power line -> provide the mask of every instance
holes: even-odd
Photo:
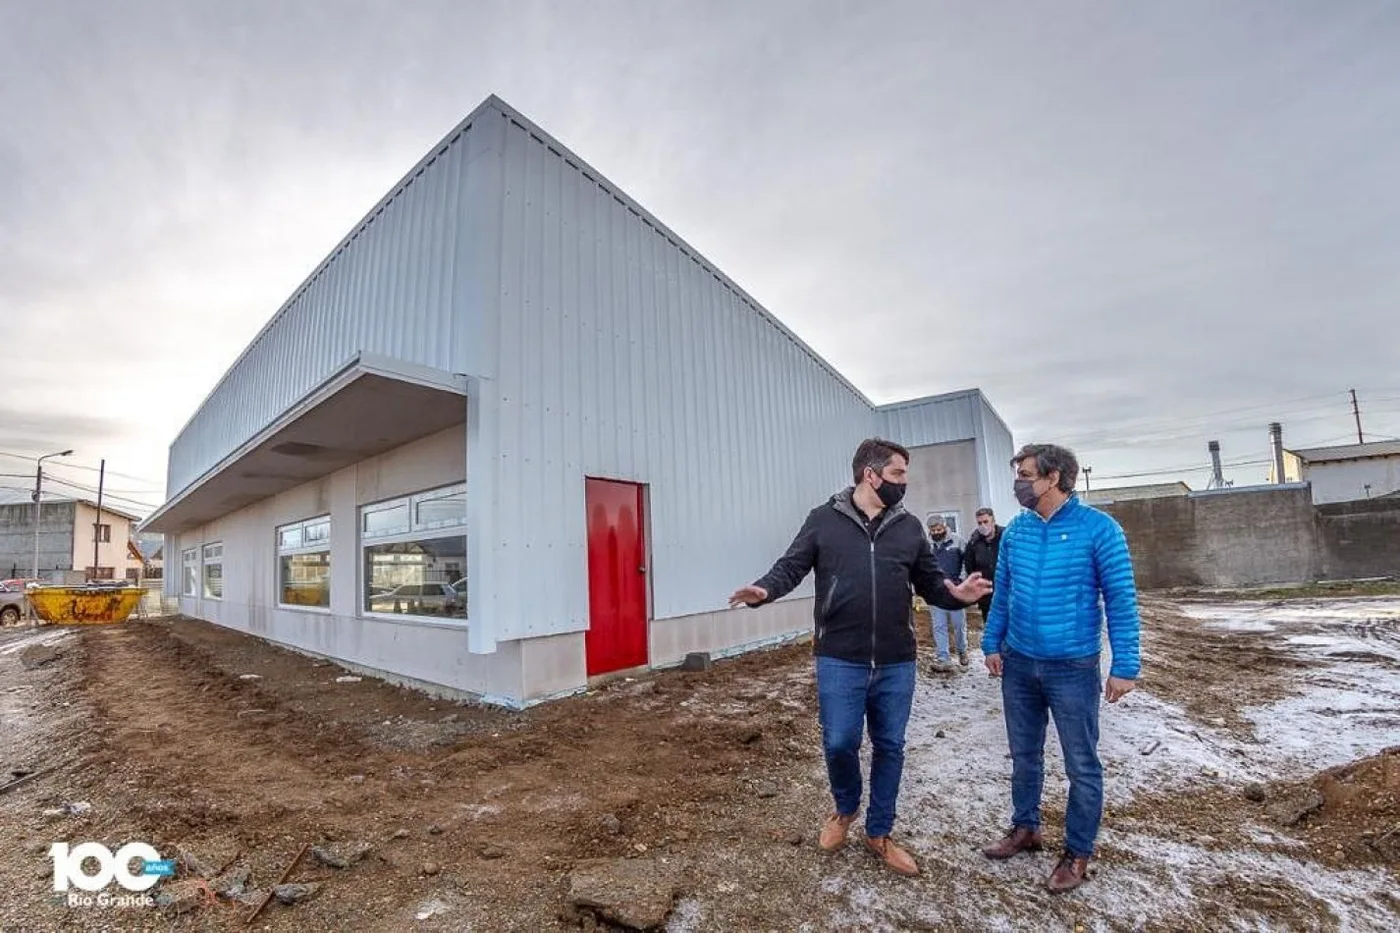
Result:
[[[124,503],[145,508],[153,509],[159,506],[155,504],[129,499],[119,495],[113,495],[105,489],[101,493],[104,500],[109,500],[120,503]],[[46,476],[47,481],[81,491],[89,495],[97,496],[98,492],[96,488],[84,486],[58,477]]]
[[[1140,437],[1159,437],[1162,441],[1195,439],[1204,431],[1226,431],[1256,426],[1263,427],[1263,423],[1254,419],[1237,417],[1229,420],[1193,419],[1184,418],[1159,420],[1155,422],[1119,423],[1076,434],[1071,432],[1065,436],[1065,443],[1084,445],[1107,439],[1130,435]],[[1285,420],[1295,423],[1321,420],[1341,415],[1344,410],[1312,407],[1306,409],[1276,410],[1270,413],[1271,420]]]
[[[150,478],[121,473],[113,470],[106,470],[107,474],[145,484],[150,484],[153,492],[162,487]],[[94,473],[99,473],[99,468],[79,463],[70,461],[66,461],[58,465],[66,469],[76,469]],[[23,460],[33,463],[39,462],[37,457],[5,451],[0,451],[0,456]],[[51,469],[55,464],[50,464]]]
[[[1240,417],[1247,412],[1267,412],[1272,420],[1291,419],[1297,421],[1318,420],[1347,412],[1340,406],[1326,406],[1310,405],[1300,408],[1294,406],[1326,399],[1334,399],[1344,404],[1349,399],[1349,392],[1340,390],[1319,395],[1177,416],[1165,416],[1118,421],[1106,426],[1078,434],[1065,435],[1066,443],[1088,445],[1103,439],[1126,433],[1144,433],[1149,435],[1162,430],[1173,429],[1184,432],[1162,440],[1180,439],[1185,440],[1195,437],[1196,429],[1208,427],[1212,430],[1226,430],[1251,426],[1255,419]],[[1390,410],[1374,408],[1374,403],[1400,401],[1400,396],[1385,396],[1366,400],[1367,410],[1373,413]]]

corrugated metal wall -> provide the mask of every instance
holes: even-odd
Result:
[[[655,618],[671,617],[722,609],[729,591],[766,571],[810,509],[847,481],[852,448],[874,426],[867,402],[674,237],[563,150],[522,122],[510,121],[505,141],[499,377],[501,442],[497,614],[499,639],[587,627],[584,476],[601,476],[649,484]]]
[[[877,410],[878,424],[884,436],[910,447],[979,437],[981,430],[981,414],[976,390],[962,392],[884,406]]]
[[[1013,471],[1009,463],[1016,450],[1011,431],[984,396],[979,391],[978,396],[982,426],[981,433],[985,458],[985,496],[996,513],[998,523],[1004,524],[1022,510],[1013,493]]]
[[[257,433],[359,351],[374,352],[450,372],[480,309],[463,279],[470,267],[476,226],[463,220],[468,213],[473,160],[484,150],[470,131],[470,117],[419,163],[310,276],[243,353],[179,435],[171,448],[167,488],[171,498]]]
[[[972,390],[885,406],[878,409],[880,427],[886,436],[912,447],[963,439],[977,439],[979,490],[982,502],[992,507],[1001,523],[1009,520],[1021,509],[1014,498],[1009,460],[1014,453],[1013,440],[1010,431],[979,390]]]

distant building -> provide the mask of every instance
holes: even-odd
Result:
[[[1133,486],[1094,489],[1081,495],[1081,499],[1091,505],[1099,505],[1119,501],[1189,495],[1192,491],[1185,482],[1174,482]]]
[[[144,580],[161,580],[163,576],[163,565],[164,555],[163,550],[164,538],[160,535],[141,534],[136,536],[129,542],[130,560],[126,572],[127,579],[131,581]]]
[[[56,571],[67,581],[72,575],[86,579],[125,579],[132,562],[129,543],[136,535],[137,516],[103,505],[100,523],[96,501],[45,495],[43,499],[39,521],[38,550],[40,577],[50,579]],[[29,493],[0,489],[0,579],[29,577],[33,571],[35,551],[35,509]],[[93,567],[94,543],[97,547],[97,566]],[[140,567],[139,557],[133,566]]]
[[[1283,451],[1285,479],[1291,482],[1299,481],[1311,483],[1313,502],[1317,504],[1388,496],[1400,491],[1400,440]]]

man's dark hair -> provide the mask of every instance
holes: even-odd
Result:
[[[976,510],[975,517],[987,516],[995,518],[993,509],[989,507],[983,507]]]
[[[1057,486],[1063,493],[1074,493],[1080,468],[1075,454],[1065,447],[1049,444],[1030,444],[1022,447],[1010,461],[1013,469],[1029,457],[1034,459],[1038,477],[1047,477],[1050,472],[1058,471],[1060,475]]]
[[[907,463],[910,459],[909,451],[904,447],[894,442],[878,438],[868,438],[859,444],[852,461],[853,482],[857,485],[862,481],[864,471],[867,467],[880,474],[895,455],[902,456]]]

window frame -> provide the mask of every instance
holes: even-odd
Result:
[[[359,617],[404,624],[435,625],[459,628],[468,624],[469,618],[379,612],[370,609],[369,581],[366,564],[366,549],[378,545],[409,543],[459,537],[463,540],[464,559],[469,544],[467,531],[466,498],[468,491],[466,482],[458,482],[397,497],[364,504],[357,508],[356,580],[357,584],[356,612]],[[444,499],[456,495],[463,496],[463,510],[459,519],[418,522],[418,506],[424,502]],[[401,507],[406,509],[406,526],[401,530],[366,533],[366,516],[379,512],[386,512]],[[468,576],[463,566],[463,579]]]
[[[331,528],[332,516],[327,513],[275,526],[274,532],[274,547],[276,563],[276,607],[282,610],[326,614],[330,614],[329,591],[334,564],[331,542]],[[283,601],[285,586],[282,576],[284,557],[325,554],[327,559],[327,602],[326,606],[289,603]],[[306,531],[324,525],[325,534],[308,544]],[[297,532],[296,545],[283,545],[284,532]]]
[[[200,557],[203,550],[199,545],[181,550],[180,564],[181,568],[181,596],[187,598],[199,598],[202,581],[201,562]],[[185,572],[189,569],[194,569],[192,577]]]
[[[200,599],[222,601],[224,581],[222,572],[224,563],[223,556],[223,543],[220,539],[202,545],[200,549],[201,563],[201,569],[199,580]],[[208,586],[208,572],[211,567],[219,567],[220,595],[211,595]],[[210,553],[213,548],[219,549],[217,553],[212,559]]]

